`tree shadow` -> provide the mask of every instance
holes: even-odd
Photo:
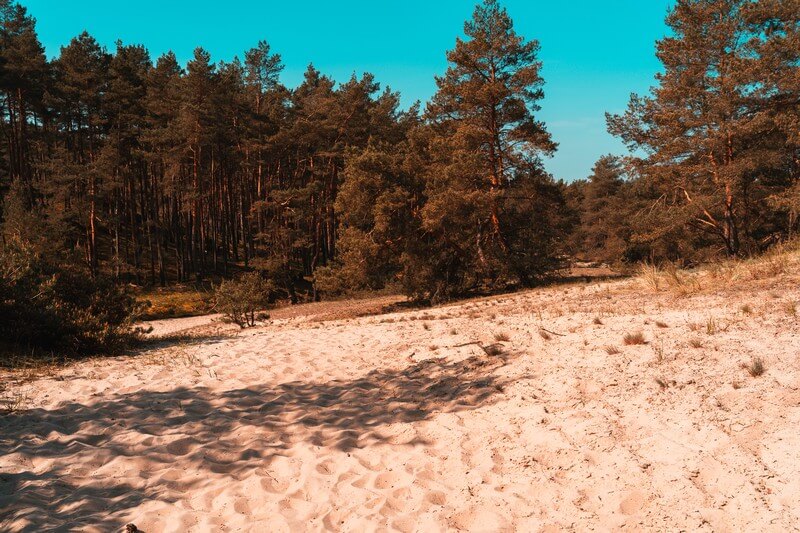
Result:
[[[140,391],[100,399],[90,403],[69,402],[51,410],[31,409],[0,418],[0,457],[11,458],[18,470],[20,464],[39,465],[30,471],[0,474],[0,529],[14,523],[25,532],[92,525],[108,531],[121,526],[123,514],[149,500],[174,502],[197,482],[165,484],[147,482],[149,476],[178,462],[182,470],[237,479],[268,468],[274,458],[284,455],[297,442],[344,452],[386,444],[406,446],[425,445],[418,437],[400,441],[387,426],[426,420],[439,413],[459,412],[496,402],[506,382],[494,372],[506,364],[511,354],[490,357],[474,357],[454,362],[438,359],[422,361],[402,369],[375,370],[358,379],[270,384],[225,391],[179,388],[167,391]],[[127,482],[119,482],[96,472],[119,458],[118,466],[129,470],[118,475]],[[131,485],[132,478],[142,482]]]
[[[133,354],[138,354],[144,351],[168,348],[176,346],[189,346],[215,344],[228,340],[234,337],[236,333],[226,334],[200,334],[188,332],[177,332],[158,335],[149,335],[138,338],[132,345],[128,351],[128,355]]]

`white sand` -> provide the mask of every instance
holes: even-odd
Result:
[[[647,292],[633,281],[559,287],[428,310],[325,322],[297,311],[270,324],[240,333],[202,318],[157,324],[160,332],[194,331],[196,341],[157,347],[135,357],[86,361],[20,386],[29,408],[0,418],[0,531],[114,531],[130,521],[147,533],[166,531],[485,531],[630,530],[787,531],[800,528],[800,328],[785,303],[800,298],[796,279],[769,288],[754,285],[746,291],[681,297]],[[503,355],[488,356],[471,341],[491,345],[502,331],[509,335]],[[762,356],[767,372],[754,379],[741,365]],[[642,330],[649,344],[623,346],[623,334]],[[538,327],[562,334],[543,338]],[[707,334],[709,318],[717,332]],[[622,353],[608,355],[609,344]]]

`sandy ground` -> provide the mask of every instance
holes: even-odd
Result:
[[[114,531],[130,521],[147,533],[166,531],[507,531],[613,530],[788,531],[800,528],[800,329],[792,305],[800,299],[796,277],[762,283],[738,282],[739,289],[683,295],[647,290],[639,280],[567,285],[437,308],[357,318],[298,308],[262,326],[241,332],[204,317],[154,323],[154,334],[170,334],[138,356],[86,361],[18,386],[26,407],[0,418],[0,531]],[[755,378],[744,367],[761,357],[767,372]],[[646,344],[624,345],[623,335],[642,331]]]

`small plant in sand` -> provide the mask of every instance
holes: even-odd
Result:
[[[498,332],[494,334],[494,339],[498,342],[506,342],[510,341],[510,337],[508,333],[504,332]]]
[[[752,377],[758,377],[764,374],[766,370],[763,360],[759,357],[754,357],[749,364],[744,365],[748,372]]]
[[[647,344],[643,333],[640,331],[638,332],[624,334],[623,341],[625,345],[640,345]]]
[[[714,335],[719,331],[718,325],[716,321],[713,317],[708,317],[705,327],[707,335]]]
[[[243,275],[237,280],[225,280],[217,287],[215,294],[217,310],[224,314],[225,319],[236,324],[242,328],[255,326],[257,320],[264,317],[257,313],[269,305],[269,296],[273,289],[272,283],[266,280],[257,272],[251,272]]]
[[[615,346],[609,345],[605,347],[605,350],[608,355],[616,355],[621,353],[621,350]]]
[[[653,264],[643,263],[639,268],[639,277],[645,286],[655,292],[658,292],[660,288],[660,273],[658,267]]]
[[[12,414],[27,409],[30,403],[30,397],[26,394],[18,391],[5,397],[0,397],[0,413]]]
[[[665,322],[661,321],[656,321],[655,324],[657,327],[662,328],[668,328],[669,326]]]
[[[797,302],[795,301],[789,301],[784,304],[784,310],[788,315],[792,317],[796,317],[797,315]]]
[[[753,309],[752,308],[749,304],[744,304],[740,306],[740,311],[744,314],[745,314],[749,315],[753,313]]]
[[[598,325],[602,325],[603,323],[600,317],[595,317],[593,320],[593,324]]]
[[[665,353],[663,340],[652,346],[656,357],[656,362],[660,364],[664,361],[665,357]]]
[[[690,347],[697,349],[702,348],[703,346],[703,341],[697,338],[692,338],[694,339],[690,339],[688,343]]]

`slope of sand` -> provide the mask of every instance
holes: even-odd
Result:
[[[432,309],[326,321],[325,313],[294,311],[263,326],[240,332],[205,317],[158,324],[155,332],[174,333],[137,356],[86,361],[18,386],[28,408],[0,417],[0,531],[114,531],[130,521],[147,533],[166,531],[504,531],[613,530],[788,531],[800,527],[800,330],[791,305],[800,298],[797,278],[785,276],[767,283],[739,282],[744,289],[679,295],[647,290],[639,280],[567,285]],[[753,378],[743,366],[762,357],[767,373]],[[647,344],[623,345],[623,334],[643,331]],[[504,352],[489,356],[481,347],[501,342]]]

